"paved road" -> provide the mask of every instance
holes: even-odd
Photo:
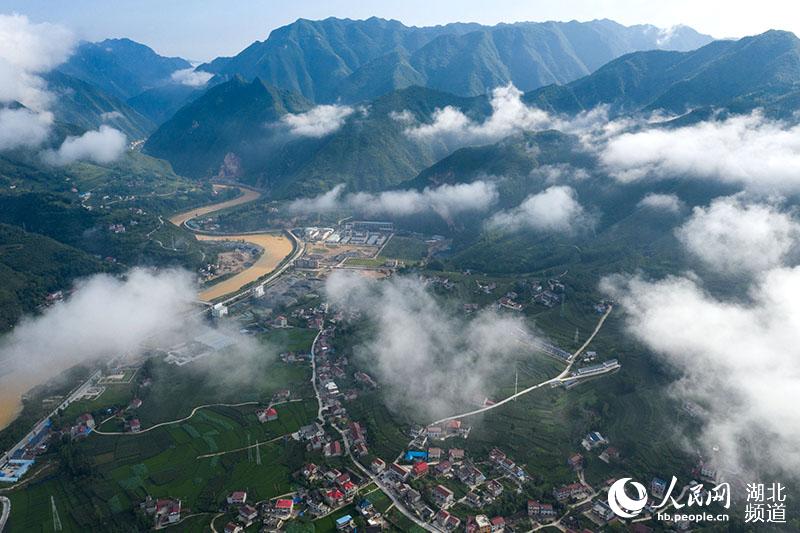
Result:
[[[451,416],[432,422],[431,425],[437,425],[451,420],[463,418],[486,412],[501,406],[517,398],[549,384],[563,382],[568,375],[573,365],[579,356],[591,342],[600,330],[613,308],[614,307],[610,306],[598,322],[593,332],[580,348],[573,353],[568,361],[564,370],[557,376],[527,388],[498,402],[488,406],[467,412]],[[592,374],[593,377],[600,374]]]
[[[318,403],[317,419],[321,425],[322,424],[326,423],[322,414],[323,409],[323,405],[318,388],[317,382],[316,365],[316,346],[325,329],[321,329],[314,339],[311,350],[312,380],[312,384]]]
[[[110,436],[117,435],[140,435],[148,432],[160,427],[179,423],[190,419],[200,410],[206,408],[217,406],[228,407],[237,407],[249,405],[256,405],[260,402],[254,401],[233,404],[219,403],[202,405],[194,408],[188,416],[173,421],[163,422],[142,430],[136,433],[126,432],[106,432],[95,429],[93,432],[100,435]],[[107,419],[102,422],[108,421]]]
[[[10,514],[11,507],[11,503],[9,499],[4,496],[0,496],[0,503],[3,507],[2,512],[0,515],[0,533],[4,530],[5,526]]]
[[[410,512],[394,494],[392,490],[385,486],[378,476],[374,475],[370,470],[365,467],[353,456],[348,438],[346,432],[332,424],[332,426],[342,437],[347,455],[359,470],[368,477],[388,496],[397,509],[416,525],[428,531],[436,533],[441,531],[432,524],[422,521],[414,514]]]

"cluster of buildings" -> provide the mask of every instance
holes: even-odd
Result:
[[[451,437],[461,437],[466,439],[469,435],[471,427],[465,425],[458,419],[448,421],[443,424],[433,425],[427,426],[424,431],[424,435],[430,440],[445,440]]]
[[[144,513],[152,518],[155,529],[160,529],[177,523],[181,520],[182,508],[182,503],[180,499],[161,498],[155,499],[148,495],[146,499],[140,504],[140,508]]]
[[[551,308],[561,304],[564,300],[566,288],[564,284],[559,279],[550,279],[543,282],[539,280],[532,281],[533,301],[546,307]]]

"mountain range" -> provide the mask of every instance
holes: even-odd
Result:
[[[397,21],[374,18],[359,20],[329,18],[321,21],[300,20],[273,31],[266,40],[254,43],[234,57],[217,59],[198,68],[224,78],[238,74],[250,79],[257,77],[268,84],[299,93],[317,103],[340,101],[355,102],[373,99],[392,90],[418,85],[466,96],[483,94],[497,86],[512,83],[526,91],[553,83],[565,83],[590,73],[607,62],[628,52],[653,49],[690,50],[708,43],[713,39],[684,26],[667,31],[648,25],[624,26],[609,20],[501,24],[494,26],[458,23],[432,27],[408,27]]]
[[[214,88],[165,122],[144,146],[148,153],[171,161],[178,171],[197,178],[217,174],[226,154],[235,154],[241,161],[237,178],[268,189],[280,197],[324,191],[339,183],[346,183],[354,190],[387,188],[409,179],[450,152],[453,147],[438,139],[418,141],[406,134],[407,126],[396,118],[407,111],[416,123],[430,123],[435,111],[449,106],[463,110],[476,124],[486,119],[492,111],[488,96],[463,97],[421,86],[397,90],[363,105],[365,112],[352,114],[340,129],[317,139],[297,139],[274,127],[265,127],[256,114],[243,111],[260,105],[255,92],[244,90],[246,79],[237,77]],[[700,117],[702,109],[748,110],[760,105],[777,111],[797,108],[791,104],[800,82],[800,40],[789,32],[772,31],[734,41],[715,41],[691,52],[657,51],[634,52],[614,60],[586,76],[564,85],[556,84],[530,91],[523,96],[524,102],[557,114],[575,114],[604,104],[613,115],[662,109],[675,114],[691,112]],[[252,82],[265,95],[271,86],[259,78]],[[281,108],[276,108],[272,125],[280,123]],[[297,102],[303,97],[295,92]]]

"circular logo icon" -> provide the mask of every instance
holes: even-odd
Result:
[[[618,516],[624,518],[631,518],[637,516],[645,506],[647,501],[647,493],[645,487],[640,483],[631,480],[631,478],[621,478],[612,484],[608,492],[608,502],[610,509]],[[637,493],[637,498],[630,498],[625,491],[625,485],[630,481]]]

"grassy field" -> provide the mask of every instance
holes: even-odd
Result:
[[[25,489],[11,494],[13,514],[10,531],[43,531],[52,529],[51,495],[60,511],[59,515],[67,531],[85,531],[87,490],[103,509],[99,514],[108,523],[130,523],[132,507],[146,496],[180,498],[187,512],[213,512],[233,490],[247,490],[253,501],[271,498],[291,490],[291,472],[303,463],[302,450],[294,441],[285,441],[280,437],[295,431],[316,414],[316,404],[311,400],[278,405],[279,420],[262,424],[257,421],[254,407],[236,409],[220,407],[200,411],[191,420],[138,435],[110,436],[93,435],[77,445],[80,453],[90,459],[93,472],[91,483],[86,483],[63,472],[41,483],[35,483]],[[255,448],[203,458],[198,456],[235,450],[258,442],[266,442]],[[208,523],[199,517],[195,522]]]
[[[143,399],[143,405],[135,413],[144,428],[185,417],[199,404],[257,402],[266,406],[278,389],[289,388],[295,401],[276,405],[278,420],[261,424],[255,414],[258,405],[230,407],[217,406],[199,410],[189,420],[156,428],[146,433],[108,436],[94,434],[79,442],[57,445],[50,456],[60,455],[60,469],[10,494],[12,510],[8,531],[52,531],[51,497],[55,503],[64,531],[127,531],[138,520],[132,509],[147,496],[181,498],[185,514],[216,511],[230,491],[247,490],[253,502],[288,493],[292,487],[291,474],[305,462],[305,448],[287,436],[316,417],[317,404],[310,385],[310,369],[305,365],[285,365],[275,355],[286,349],[308,352],[313,335],[307,330],[289,330],[260,339],[261,347],[247,356],[211,356],[182,367],[167,364],[159,357],[149,358],[132,384],[106,384],[106,390],[96,399],[73,403],[61,419],[67,423],[86,410],[100,415],[111,406],[126,406],[136,393]],[[189,519],[180,531],[206,531],[212,514]],[[123,430],[123,420],[114,419],[103,426],[105,431]],[[141,388],[140,380],[149,378],[151,385]],[[260,443],[258,447],[236,451]]]
[[[398,236],[394,235],[383,249],[381,254],[383,257],[396,259],[406,261],[419,261],[425,258],[428,252],[428,247],[425,242],[417,238]]]

